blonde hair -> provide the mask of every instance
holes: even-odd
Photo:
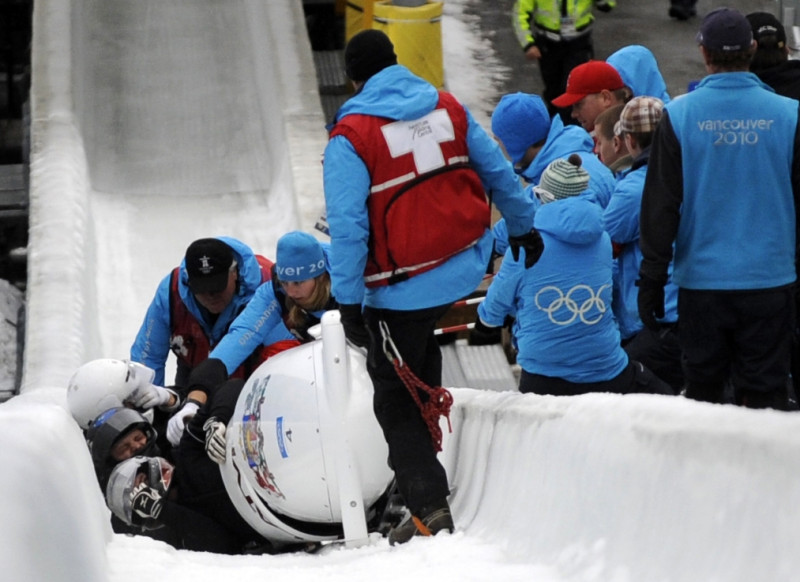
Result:
[[[330,298],[331,282],[329,272],[325,272],[314,278],[315,282],[315,286],[310,298],[308,307],[304,308],[297,304],[292,298],[287,295],[285,303],[288,311],[287,320],[289,329],[303,329],[307,320],[309,311],[317,311],[325,308]]]

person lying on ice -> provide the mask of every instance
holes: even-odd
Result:
[[[207,455],[204,425],[209,418],[230,418],[245,380],[236,378],[225,381],[223,369],[218,363],[207,377],[206,389],[210,400],[189,421],[174,456],[174,464],[159,456],[135,456],[116,465],[110,475],[105,491],[106,502],[115,517],[125,524],[127,532],[151,537],[165,542],[176,548],[227,554],[256,553],[271,553],[275,551],[271,543],[250,527],[235,508],[226,491],[217,462]],[[214,376],[215,371],[223,375]]]

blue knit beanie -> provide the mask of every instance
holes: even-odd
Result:
[[[551,125],[551,119],[544,101],[537,95],[519,92],[503,96],[492,114],[491,125],[494,136],[501,141],[515,166],[521,161],[529,147],[545,139],[549,132]]]
[[[277,245],[276,262],[275,266],[279,281],[290,281],[294,282],[307,280],[323,274],[326,270],[323,249],[319,241],[310,234],[299,231],[292,231],[279,238]]]

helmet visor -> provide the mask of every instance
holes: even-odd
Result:
[[[138,456],[122,462],[113,469],[106,490],[106,501],[108,506],[115,515],[129,525],[138,525],[146,529],[155,529],[161,526],[153,520],[141,518],[132,511],[133,492],[136,487],[145,483],[160,493],[162,497],[166,496],[171,483],[174,467],[167,461],[160,457],[146,457]]]

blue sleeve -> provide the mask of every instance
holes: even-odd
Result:
[[[498,255],[504,255],[508,247],[508,237],[509,239],[508,227],[505,218],[502,218],[497,221],[493,227],[494,243],[494,252]],[[532,201],[534,209],[537,210],[541,205],[541,203],[535,195],[533,191],[533,185],[529,185],[524,188],[525,196]]]
[[[208,358],[219,358],[225,365],[229,375],[233,373],[260,345],[268,345],[282,339],[295,339],[283,324],[281,307],[275,296],[271,282],[267,282],[258,287],[255,294],[246,307],[233,322],[228,331],[210,353]]]
[[[324,190],[327,218],[331,235],[331,250],[329,257],[331,268],[332,290],[340,304],[359,304],[363,301],[365,290],[363,277],[367,259],[369,231],[367,200],[370,190],[370,178],[367,168],[346,137],[338,136],[331,139],[325,150],[323,168]]]
[[[492,229],[494,238],[494,245],[493,249],[495,254],[500,255],[504,255],[508,247],[508,231],[505,219],[501,218],[498,222],[496,222]]]
[[[605,228],[613,242],[619,244],[625,244],[639,239],[639,207],[641,203],[641,195],[625,187],[625,178],[618,185],[604,213]]]
[[[579,155],[583,161],[583,165],[590,175],[590,179],[588,189],[596,202],[603,208],[607,207],[611,199],[615,188],[616,182],[612,171],[602,164],[594,153],[581,152]]]
[[[498,327],[503,326],[506,316],[516,316],[516,300],[522,277],[525,271],[523,266],[524,258],[524,253],[520,253],[520,261],[514,261],[509,250],[504,257],[499,271],[488,288],[485,300],[478,306],[478,314],[481,320],[488,326]]]
[[[506,221],[509,234],[517,236],[527,233],[532,229],[535,210],[533,203],[524,193],[522,183],[514,171],[510,162],[505,156],[496,141],[478,124],[467,109],[468,128],[467,137],[470,162],[480,177],[487,192]]]
[[[148,308],[143,322],[131,348],[130,353],[131,361],[141,363],[155,370],[154,384],[165,386],[165,365],[170,352],[170,312],[169,301],[171,276],[169,275],[160,282],[155,295]]]

